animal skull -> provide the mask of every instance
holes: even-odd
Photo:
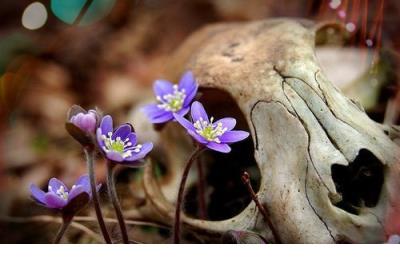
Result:
[[[386,237],[384,228],[385,216],[392,199],[391,184],[398,182],[399,148],[384,131],[382,126],[370,119],[359,105],[344,96],[322,73],[315,56],[316,27],[310,22],[285,19],[274,19],[256,22],[221,24],[209,26],[192,35],[178,50],[170,67],[170,76],[176,78],[186,69],[190,69],[195,73],[204,94],[215,91],[223,91],[231,96],[240,108],[250,129],[254,144],[254,156],[262,176],[258,197],[268,207],[272,221],[284,243],[336,243],[345,242],[366,243],[383,242]],[[252,231],[258,232],[271,241],[271,235],[253,202],[237,216],[223,221],[207,221],[183,216],[186,228],[215,236],[220,235],[229,230]],[[151,167],[147,167],[144,182],[147,204],[137,211],[135,215],[172,224],[173,211],[172,198],[166,199],[162,189],[152,177]],[[181,151],[176,159],[184,161],[189,152]],[[171,134],[174,125],[168,125],[163,134]],[[179,180],[181,169],[172,170]],[[212,100],[218,103],[225,101],[224,97]]]

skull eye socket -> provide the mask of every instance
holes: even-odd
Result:
[[[367,207],[371,208],[376,206],[379,200],[382,187],[384,180],[384,166],[376,156],[372,154],[369,150],[361,149],[354,161],[347,166],[337,164],[333,164],[331,167],[333,180],[336,186],[337,191],[341,194],[342,200],[334,204],[338,207],[352,214],[359,214],[359,207]]]

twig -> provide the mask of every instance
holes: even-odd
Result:
[[[263,217],[264,219],[267,223],[274,237],[276,243],[282,243],[278,233],[273,225],[271,220],[269,214],[268,210],[259,202],[258,198],[251,185],[250,180],[249,174],[247,172],[243,172],[242,177],[241,177],[243,182],[246,186],[252,198]]]

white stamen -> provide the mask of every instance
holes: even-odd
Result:
[[[183,104],[186,97],[186,94],[185,89],[179,89],[178,85],[176,84],[174,85],[173,86],[173,92],[169,94],[165,94],[162,98],[160,96],[156,96],[156,100],[160,103],[156,106],[167,111],[176,112],[182,109]]]

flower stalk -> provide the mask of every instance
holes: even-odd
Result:
[[[65,233],[67,229],[71,223],[73,218],[73,215],[63,215],[62,219],[63,221],[55,238],[53,242],[55,244],[59,244]]]
[[[96,185],[94,170],[94,151],[93,147],[85,147],[84,150],[85,155],[87,164],[88,172],[90,180],[90,184],[91,188],[94,207],[99,226],[104,239],[107,244],[112,244],[112,242],[106,227],[100,205]]]
[[[115,183],[115,175],[114,169],[116,165],[116,164],[110,161],[107,161],[107,181],[109,196],[112,202],[117,218],[119,224],[122,237],[122,240],[124,244],[129,244],[129,240],[127,232],[126,226],[121,208],[117,195]]]
[[[178,193],[176,208],[175,215],[173,237],[174,235],[174,243],[179,245],[180,241],[180,229],[181,207],[183,202],[185,185],[187,180],[188,174],[193,163],[205,148],[201,146],[197,146],[197,147],[193,152],[189,158],[184,169],[182,176]]]
[[[205,219],[207,215],[206,210],[206,202],[205,195],[206,181],[203,170],[203,166],[202,161],[200,156],[199,156],[196,162],[197,162],[198,176],[198,182],[197,186],[198,190],[198,201],[199,211],[199,215],[201,219]]]

